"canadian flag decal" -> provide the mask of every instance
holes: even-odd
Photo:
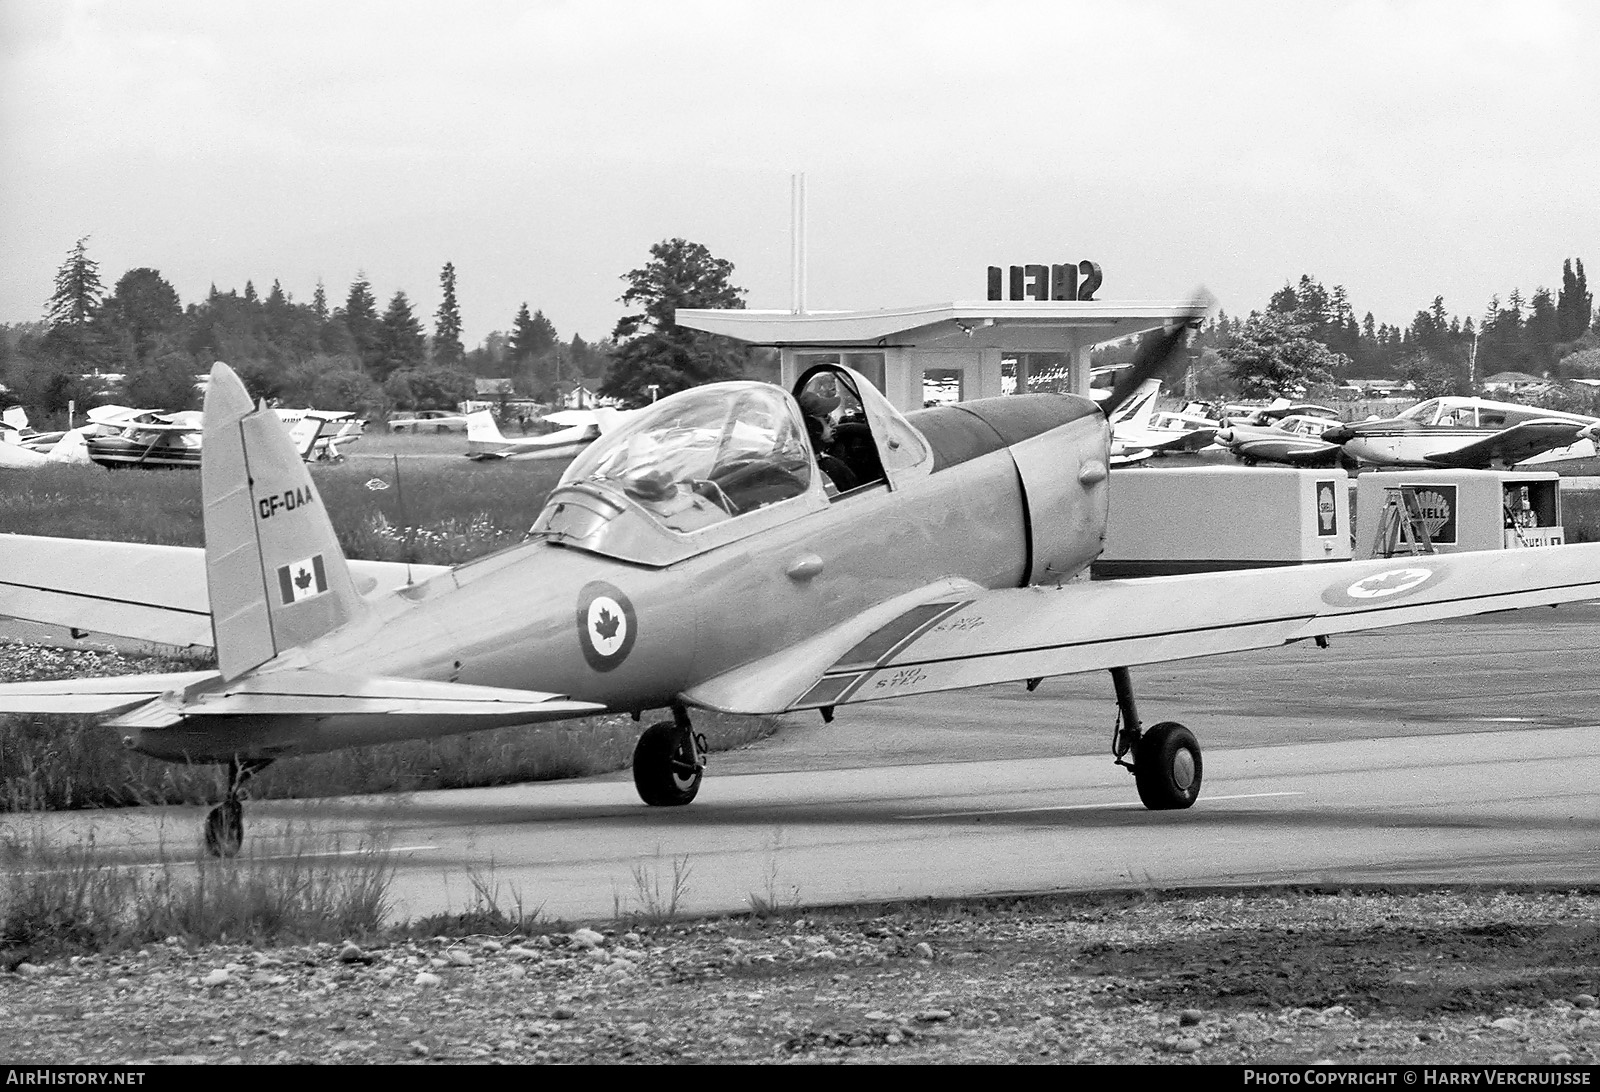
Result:
[[[279,567],[277,571],[282,603],[287,605],[325,593],[328,589],[323,558],[320,554],[307,559]]]

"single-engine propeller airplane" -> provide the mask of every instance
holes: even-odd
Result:
[[[419,582],[397,586],[401,567],[345,561],[313,479],[270,409],[256,408],[230,368],[217,363],[207,392],[203,465],[204,551],[0,535],[0,614],[173,643],[213,643],[217,670],[0,685],[0,710],[104,714],[129,748],[160,758],[229,764],[229,791],[204,824],[212,853],[235,853],[243,835],[241,782],[278,756],[616,711],[671,710],[641,733],[633,757],[634,786],[647,805],[687,805],[700,791],[707,753],[690,717],[695,707],[753,715],[817,709],[826,720],[846,704],[1103,669],[1112,673],[1118,714],[1110,748],[1149,809],[1188,808],[1200,794],[1203,758],[1194,734],[1174,721],[1142,726],[1131,685],[1131,667],[1425,620],[1600,597],[1600,544],[1093,582],[1084,575],[1103,545],[1111,486],[1107,416],[1090,398],[1036,392],[898,413],[864,376],[836,364],[815,365],[789,390],[758,382],[723,382],[682,391],[645,408],[573,459],[523,543],[453,569],[419,571]],[[1116,387],[1112,411],[1161,367],[1196,314],[1180,314]],[[826,490],[819,461],[853,485]]]
[[[503,460],[546,460],[569,459],[588,446],[604,432],[611,430],[625,416],[623,412],[607,408],[599,408],[592,410],[564,410],[545,415],[541,420],[557,427],[556,431],[520,439],[508,439],[501,434],[490,409],[478,410],[466,415],[468,446],[467,457],[476,461]]]
[[[1582,440],[1595,440],[1600,429],[1599,418],[1473,397],[1447,396],[1423,401],[1392,418],[1342,424],[1322,432],[1323,441],[1343,446],[1345,453],[1364,464],[1387,467],[1502,468],[1570,446]]]

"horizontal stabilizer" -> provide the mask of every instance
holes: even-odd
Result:
[[[212,634],[203,552],[200,548],[6,534],[0,534],[0,615],[83,631],[177,646],[211,646]],[[446,571],[448,567],[354,560],[348,564],[357,589],[362,595],[381,595]]]
[[[339,675],[312,671],[277,671],[247,676],[192,698],[182,705],[185,715],[304,715],[327,716],[369,714],[428,717],[449,716],[474,716],[517,717],[528,722],[588,715],[605,711],[604,705],[570,700],[561,694],[382,676]]]
[[[133,675],[85,679],[65,679],[5,684],[0,686],[0,713],[108,714],[131,709],[163,694],[180,693],[189,687],[219,677],[215,671]]]

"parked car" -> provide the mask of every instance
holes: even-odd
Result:
[[[466,416],[444,410],[425,410],[423,411],[397,413],[390,418],[388,425],[391,432],[465,432],[467,428]]]

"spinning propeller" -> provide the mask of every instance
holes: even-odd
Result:
[[[1191,298],[1189,305],[1173,316],[1174,323],[1153,338],[1148,338],[1141,346],[1133,364],[1119,376],[1109,396],[1100,403],[1100,408],[1108,418],[1135,393],[1146,380],[1163,375],[1169,369],[1177,352],[1184,344],[1191,326],[1206,315],[1212,309],[1214,298],[1202,289]]]

